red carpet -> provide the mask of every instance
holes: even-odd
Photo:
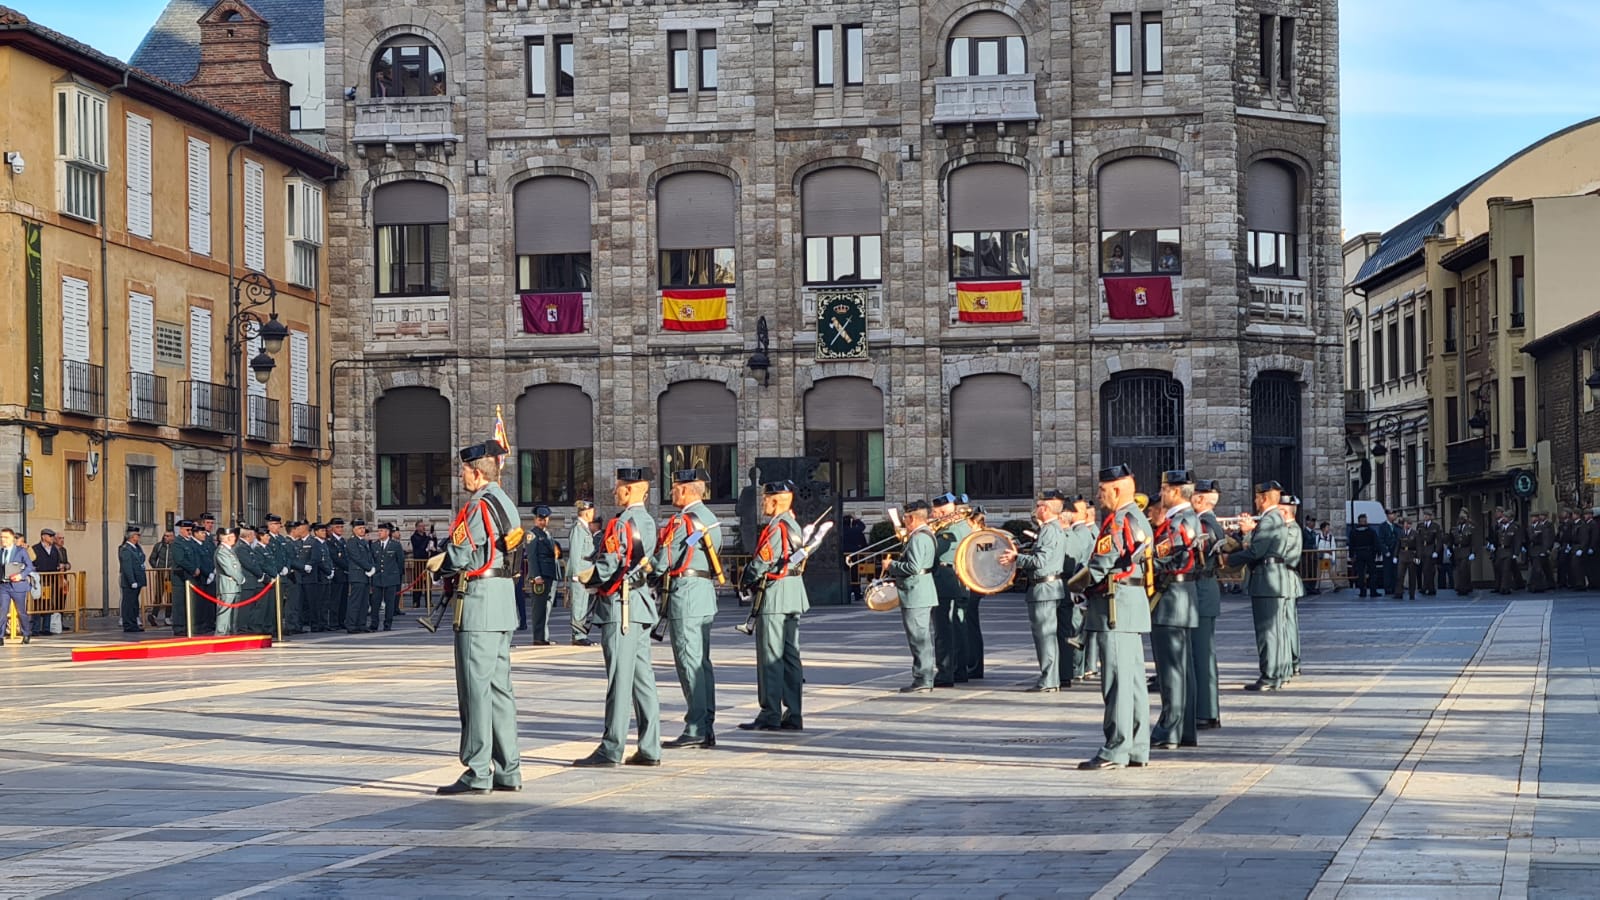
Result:
[[[200,655],[211,653],[258,649],[272,646],[272,637],[264,635],[239,635],[235,636],[179,638],[72,648],[71,661],[89,661],[143,659]]]

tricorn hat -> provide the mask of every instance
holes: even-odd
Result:
[[[1118,480],[1124,478],[1130,478],[1134,477],[1134,473],[1130,467],[1124,464],[1118,464],[1100,470],[1098,480],[1102,483]]]

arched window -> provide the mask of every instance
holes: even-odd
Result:
[[[952,32],[947,55],[947,74],[954,77],[1027,74],[1026,46],[1021,27],[1007,15],[992,10],[972,14],[961,20]]]
[[[804,399],[806,454],[823,460],[819,477],[833,485],[836,493],[846,499],[881,499],[884,495],[884,421],[882,392],[869,379],[856,377],[832,377],[820,380],[806,392]]]
[[[1101,391],[1102,465],[1128,464],[1133,470],[1139,489],[1153,496],[1162,471],[1183,467],[1184,456],[1183,387],[1169,373],[1156,371],[1132,371],[1114,374]]]
[[[374,192],[372,204],[376,241],[376,292],[378,296],[418,296],[449,294],[449,194],[443,186],[421,181],[400,181],[381,186]]]
[[[545,176],[531,179],[516,185],[513,198],[518,291],[524,293],[555,292],[586,292],[591,290],[591,254],[592,236],[590,190],[587,183],[579,179],[559,176]]]
[[[453,470],[452,463],[450,402],[434,389],[422,387],[402,387],[386,391],[375,404],[377,467],[377,505],[381,508],[442,508],[450,505]]]
[[[1033,472],[1033,397],[1031,389],[1019,377],[1002,374],[981,374],[963,378],[951,394],[951,424],[954,489],[978,499],[1010,499],[1031,497],[1034,489]]]
[[[711,476],[709,501],[732,502],[736,495],[737,408],[735,395],[722,383],[706,380],[675,382],[661,395],[658,406],[661,453],[661,485],[663,502],[669,497],[670,474],[676,470],[694,467],[704,467]]]
[[[1298,494],[1301,484],[1301,389],[1296,377],[1291,372],[1263,372],[1253,381],[1251,389],[1252,483],[1277,479],[1289,492]]]
[[[1181,193],[1178,167],[1173,162],[1153,157],[1132,157],[1114,161],[1102,167],[1098,178],[1101,252],[1100,270],[1103,275],[1177,274],[1181,272]]]
[[[518,398],[515,409],[518,503],[524,505],[569,505],[577,499],[594,499],[593,456],[593,403],[579,387],[569,384],[546,384],[530,388]]]
[[[805,283],[810,284],[852,284],[881,282],[882,191],[879,177],[871,170],[850,166],[838,166],[814,172],[802,181],[802,226],[805,239]]]
[[[982,279],[1025,280],[1029,277],[1030,208],[1027,172],[1022,167],[1003,163],[980,163],[962,167],[951,172],[948,185],[950,232],[950,280]]]
[[[686,172],[665,177],[657,186],[658,243],[660,250],[660,284],[662,288],[726,286],[735,285],[735,192],[733,182],[725,176],[708,172]]]
[[[1278,278],[1298,278],[1297,217],[1297,188],[1295,172],[1288,164],[1272,160],[1263,160],[1250,165],[1247,171],[1246,215],[1247,221],[1247,253],[1250,276]]]
[[[419,36],[403,35],[391,39],[382,45],[373,60],[371,74],[371,96],[375,98],[441,96],[446,94],[446,74],[442,56],[432,44]]]

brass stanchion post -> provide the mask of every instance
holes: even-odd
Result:
[[[274,588],[276,611],[276,640],[281,643],[284,639],[283,634],[282,598],[281,589],[281,576],[274,578]]]
[[[186,637],[191,638],[194,636],[193,627],[193,602],[192,604],[193,588],[192,583],[186,579],[185,584],[186,589],[185,596],[186,618],[185,624],[186,632]]]

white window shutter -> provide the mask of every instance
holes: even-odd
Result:
[[[191,307],[189,318],[190,379],[195,381],[212,382],[211,341],[211,311],[200,307]]]
[[[305,240],[319,245],[323,243],[323,194],[320,188],[306,185],[303,192],[303,200],[301,207],[304,222],[302,230],[302,234]]]
[[[87,281],[63,275],[62,288],[63,355],[64,360],[86,363],[90,361],[89,314],[89,286]]]
[[[300,331],[290,331],[289,354],[291,403],[309,404],[309,380],[310,366],[308,333]]]
[[[191,252],[211,255],[211,228],[210,145],[206,140],[190,137],[188,141],[188,176],[189,248]]]
[[[126,169],[127,191],[127,226],[130,233],[146,238],[151,238],[153,225],[152,210],[152,125],[150,120],[128,112],[126,129],[127,137],[126,143],[127,161]]]
[[[154,320],[153,297],[135,292],[129,292],[129,320],[130,340],[129,347],[130,371],[148,374],[154,374]]]
[[[265,185],[264,169],[260,164],[246,160],[244,167],[244,254],[245,266],[257,271],[265,270],[265,244],[264,221]]]

